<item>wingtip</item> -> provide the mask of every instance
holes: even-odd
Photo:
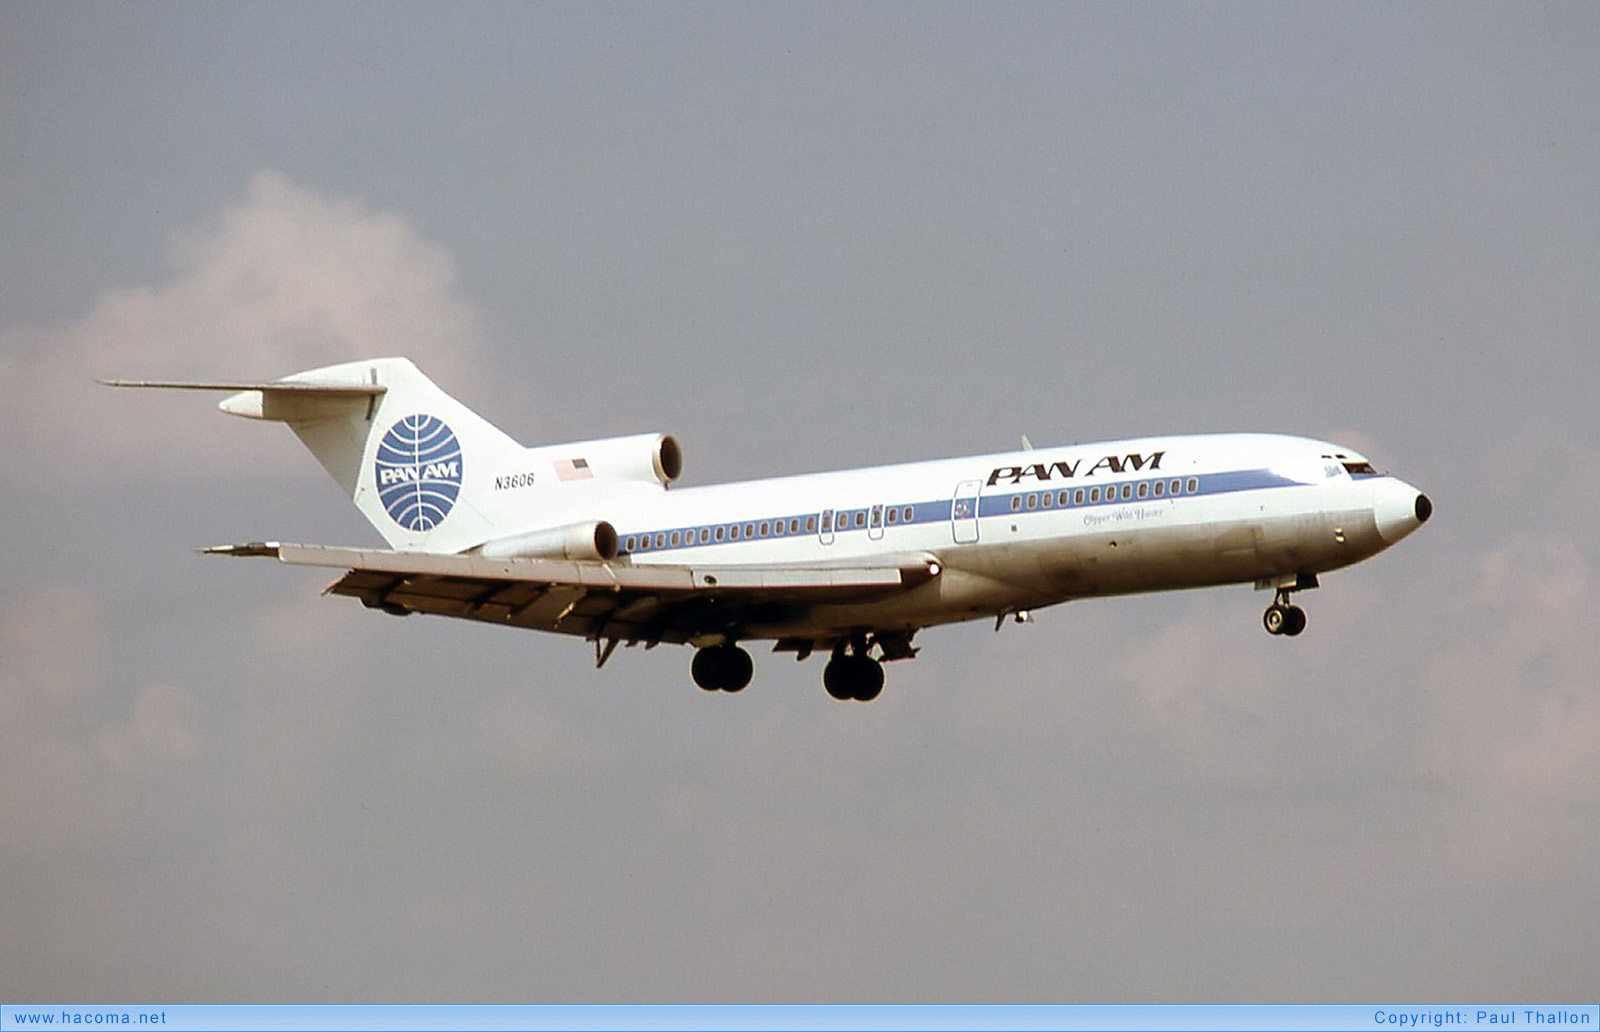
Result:
[[[251,542],[249,543],[209,546],[200,550],[201,554],[210,555],[223,555],[239,557],[251,557],[258,556],[279,558],[280,542]]]

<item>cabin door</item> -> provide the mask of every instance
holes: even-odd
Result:
[[[957,487],[952,503],[951,516],[953,539],[956,544],[976,543],[979,539],[978,514],[979,498],[982,482],[978,480],[962,481]]]

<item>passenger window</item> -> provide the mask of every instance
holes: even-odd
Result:
[[[823,513],[821,525],[822,532],[826,533],[832,531],[832,511],[827,511]]]
[[[714,540],[719,543],[724,540],[724,529],[721,525],[715,528],[714,535]]]
[[[1069,505],[1070,497],[1070,491],[1066,490],[1061,490],[1059,494],[1057,502],[1060,507],[1065,507]]]
[[[816,517],[812,516],[807,518],[806,527],[806,532],[811,533],[816,531]]]
[[[666,537],[664,533],[657,533],[655,536],[655,548],[659,549],[665,546],[666,541]]]
[[[866,515],[864,511],[857,511],[854,516],[854,526],[858,528],[863,527],[865,524]]]
[[[1187,492],[1191,494],[1197,493],[1198,489],[1198,482],[1197,478],[1189,478],[1187,485]]]
[[[680,532],[674,530],[670,535],[670,544],[673,546],[677,546],[680,542]]]
[[[913,509],[910,505],[903,508],[903,521],[907,523],[913,522]]]
[[[799,529],[799,522],[798,518],[792,518],[789,522],[789,532],[792,534],[798,533]]]
[[[744,525],[744,535],[746,539],[755,537],[755,523],[748,523]]]
[[[1030,510],[1037,509],[1039,500],[1037,494],[1029,494],[1027,497],[1027,508]]]
[[[730,540],[739,540],[740,536],[740,529],[739,525],[735,524],[729,528],[729,534]]]
[[[766,521],[761,521],[759,528],[759,536],[763,538],[769,536],[770,524]]]
[[[1165,482],[1157,481],[1154,485],[1154,493],[1155,497],[1162,497],[1165,492]]]
[[[699,533],[699,540],[701,544],[705,544],[709,542],[710,538],[710,530],[707,528],[702,528]]]
[[[1020,511],[1021,509],[1021,496],[1013,496],[1011,500],[1011,508],[1013,512]]]
[[[899,514],[897,509],[889,509],[887,515],[887,523],[891,525],[897,524]]]
[[[1085,494],[1084,489],[1075,489],[1073,496],[1073,505],[1083,505],[1085,498]]]
[[[1142,482],[1137,485],[1137,496],[1141,499],[1145,498],[1148,493],[1149,484]]]
[[[1125,501],[1130,499],[1132,495],[1132,485],[1128,484],[1124,484],[1121,488],[1121,499]]]
[[[1097,487],[1090,490],[1089,499],[1090,503],[1097,503],[1100,498],[1100,489]]]

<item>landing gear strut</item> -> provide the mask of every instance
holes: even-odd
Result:
[[[878,697],[884,685],[884,672],[880,662],[868,656],[866,640],[861,638],[848,643],[842,642],[836,646],[832,657],[824,669],[823,679],[826,690],[834,699],[868,702]]]
[[[702,690],[711,691],[739,692],[750,683],[753,673],[753,662],[748,652],[734,644],[723,644],[704,647],[698,650],[694,657],[691,670],[694,681]]]

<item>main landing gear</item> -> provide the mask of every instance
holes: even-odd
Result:
[[[753,662],[748,652],[736,645],[723,644],[704,647],[698,650],[694,657],[691,670],[694,681],[702,690],[711,691],[739,692],[749,684],[753,675]]]
[[[868,702],[877,698],[883,689],[884,673],[881,663],[868,654],[865,639],[852,642],[839,642],[824,670],[823,679],[825,688],[830,696],[841,701],[850,700]]]
[[[872,650],[879,650],[883,660],[910,659],[918,652],[911,644],[913,632],[855,633],[837,643],[823,673],[823,681],[828,694],[837,700],[872,701],[880,695],[886,678],[881,660],[873,657]],[[731,642],[701,647],[694,655],[691,670],[694,681],[702,690],[735,693],[745,688],[752,680],[753,664],[749,653]],[[804,660],[811,652],[812,641],[799,641],[799,648],[788,648]]]

